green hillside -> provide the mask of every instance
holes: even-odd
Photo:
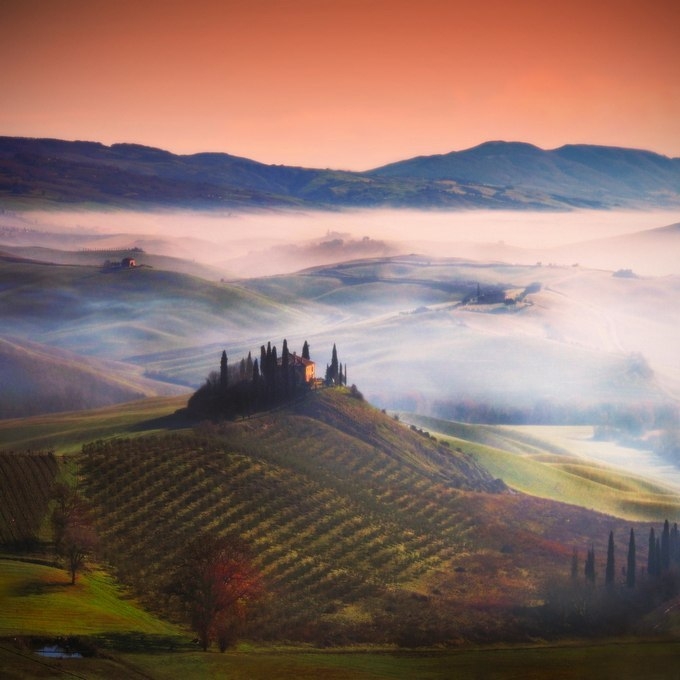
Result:
[[[246,636],[254,641],[337,645],[366,643],[410,646],[525,639],[538,633],[533,615],[548,593],[547,584],[561,582],[568,573],[573,549],[593,545],[600,556],[605,554],[608,532],[615,531],[617,564],[625,564],[626,537],[632,525],[639,534],[638,563],[645,564],[647,524],[634,523],[562,503],[509,491],[479,464],[481,445],[459,439],[451,445],[411,428],[372,407],[351,390],[334,388],[314,390],[293,404],[241,420],[197,424],[193,430],[180,414],[171,415],[173,401],[139,402],[115,417],[113,408],[86,414],[78,434],[78,415],[33,418],[36,441],[48,441],[50,430],[71,452],[76,441],[90,441],[77,456],[69,456],[69,470],[77,475],[78,487],[93,505],[100,542],[98,558],[122,584],[128,585],[147,609],[163,617],[175,617],[167,599],[167,576],[184,546],[204,530],[222,535],[236,533],[249,543],[265,584],[265,596],[250,611]],[[32,507],[34,475],[15,475],[16,496]],[[16,425],[3,431],[16,442],[32,440]],[[6,453],[10,465],[28,471],[19,453]]]
[[[411,414],[402,414],[405,420],[422,427],[449,442],[455,447],[462,446],[473,454],[476,460],[492,474],[499,477],[512,488],[530,495],[576,505],[636,521],[654,521],[659,517],[676,517],[680,515],[680,500],[675,490],[669,485],[652,481],[640,475],[635,475],[579,457],[576,451],[560,447],[545,436],[531,435],[508,426],[471,425]]]
[[[12,604],[0,616],[0,638],[12,635],[54,635],[56,630],[61,635],[91,635],[134,631],[149,635],[178,636],[181,630],[145,611],[119,588],[109,576],[100,571],[91,571],[83,575],[76,586],[71,587],[64,571],[55,567],[0,558],[0,600]]]
[[[514,635],[507,615],[511,608],[540,600],[544,579],[567,571],[573,545],[602,544],[609,529],[618,527],[622,536],[628,524],[577,508],[509,493],[468,455],[411,430],[343,390],[332,389],[315,392],[293,406],[245,420],[201,426],[196,432],[115,439],[86,446],[80,460],[81,487],[97,507],[105,558],[122,581],[132,584],[150,607],[162,608],[162,581],[182,545],[203,530],[237,533],[251,543],[270,595],[252,614],[248,635],[259,640],[286,639],[320,644],[350,642],[396,642],[412,635],[444,640],[456,633],[470,639]]]
[[[190,428],[192,424],[176,412],[186,406],[187,396],[144,399],[104,408],[43,415],[24,418],[0,420],[0,451],[14,451],[55,449],[59,454],[71,454],[80,452],[82,445],[91,441],[119,436],[139,436],[150,431],[161,431],[183,427]]]

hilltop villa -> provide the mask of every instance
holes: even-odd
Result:
[[[312,383],[315,379],[315,362],[297,355],[298,354],[294,353],[289,356],[289,364],[292,369],[299,380],[307,384]],[[279,365],[281,361],[279,358]]]

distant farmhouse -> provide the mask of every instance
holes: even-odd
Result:
[[[103,262],[104,269],[131,269],[140,266],[135,256],[140,254],[144,254],[144,250],[138,247],[120,250],[116,249],[83,249],[83,252],[92,253],[99,253],[111,256]]]
[[[316,366],[315,362],[293,353],[289,358],[289,367],[295,373],[296,379],[302,383],[311,384],[316,378]],[[277,362],[279,367],[282,367],[283,357],[280,357]]]

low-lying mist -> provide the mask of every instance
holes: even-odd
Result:
[[[663,235],[652,231],[680,221],[678,212],[601,211],[544,212],[369,210],[365,211],[299,212],[292,211],[237,213],[176,211],[78,211],[2,213],[0,228],[15,228],[0,235],[0,242],[56,246],[60,238],[65,249],[113,249],[138,247],[151,253],[189,259],[219,268],[228,276],[245,277],[277,274],[342,260],[416,252],[432,256],[457,257],[528,264],[539,261],[558,264],[582,264],[609,269],[630,269],[648,276],[680,273],[680,259],[672,257]],[[647,231],[644,248],[639,238],[620,238]],[[615,249],[609,239],[618,238]]]
[[[377,406],[459,419],[531,422],[583,422],[606,415],[602,404],[624,404],[626,413],[653,411],[666,402],[677,408],[680,397],[680,225],[680,215],[664,212],[425,212],[389,211],[296,213],[98,212],[0,213],[0,250],[50,261],[50,251],[24,252],[29,246],[95,254],[86,264],[103,263],[109,250],[142,248],[136,259],[145,267],[129,276],[95,272],[97,287],[66,274],[34,283],[6,280],[0,296],[6,333],[80,353],[132,363],[156,379],[197,387],[217,365],[223,347],[234,361],[270,340],[280,346],[284,336],[298,352],[307,339],[321,374],[335,341],[352,382]],[[187,259],[211,268],[175,269],[205,279],[162,276],[172,262],[151,259],[153,255]],[[294,275],[310,267],[350,261],[362,264]],[[44,301],[52,300],[48,317]],[[400,260],[380,260],[398,254]]]

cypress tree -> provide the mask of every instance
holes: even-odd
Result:
[[[670,543],[671,563],[676,565],[680,564],[680,535],[678,531],[678,527],[677,523],[674,523],[670,536]]]
[[[332,351],[332,356],[330,368],[330,381],[337,383],[338,380],[339,370],[337,351],[335,343],[334,343]]]
[[[652,577],[657,574],[656,563],[656,541],[655,534],[653,526],[650,530],[648,545],[648,549],[647,570],[649,576]]]
[[[636,550],[634,530],[631,527],[630,533],[628,550],[627,561],[626,583],[629,588],[634,588],[636,579]]]
[[[591,583],[595,583],[595,558],[594,547],[591,547],[588,551],[584,570],[586,581]]]
[[[252,379],[253,367],[253,362],[251,352],[249,351],[247,356],[246,363],[246,375],[248,379]]]
[[[289,352],[286,338],[283,341],[281,361],[281,369],[283,384],[283,391],[285,396],[288,396],[290,391],[289,380]]]
[[[269,369],[271,377],[271,389],[272,395],[277,396],[278,384],[278,375],[277,377],[278,369],[278,359],[276,346],[273,346],[271,351],[270,364]]]
[[[266,382],[267,359],[266,350],[263,344],[260,351],[260,360],[259,364],[260,374]]]
[[[615,576],[615,563],[614,544],[613,531],[610,531],[608,543],[607,558],[605,573],[605,582],[608,586],[612,586],[614,584]]]
[[[668,571],[670,568],[670,528],[668,520],[665,520],[661,538],[660,551],[660,563],[661,571]]]
[[[223,350],[221,357],[220,366],[220,387],[223,389],[227,387],[228,383],[228,360],[226,350]]]
[[[302,358],[308,360],[310,360],[309,344],[305,339],[302,350]]]
[[[578,577],[578,551],[576,547],[573,548],[571,563],[571,577],[572,581],[576,581]]]

